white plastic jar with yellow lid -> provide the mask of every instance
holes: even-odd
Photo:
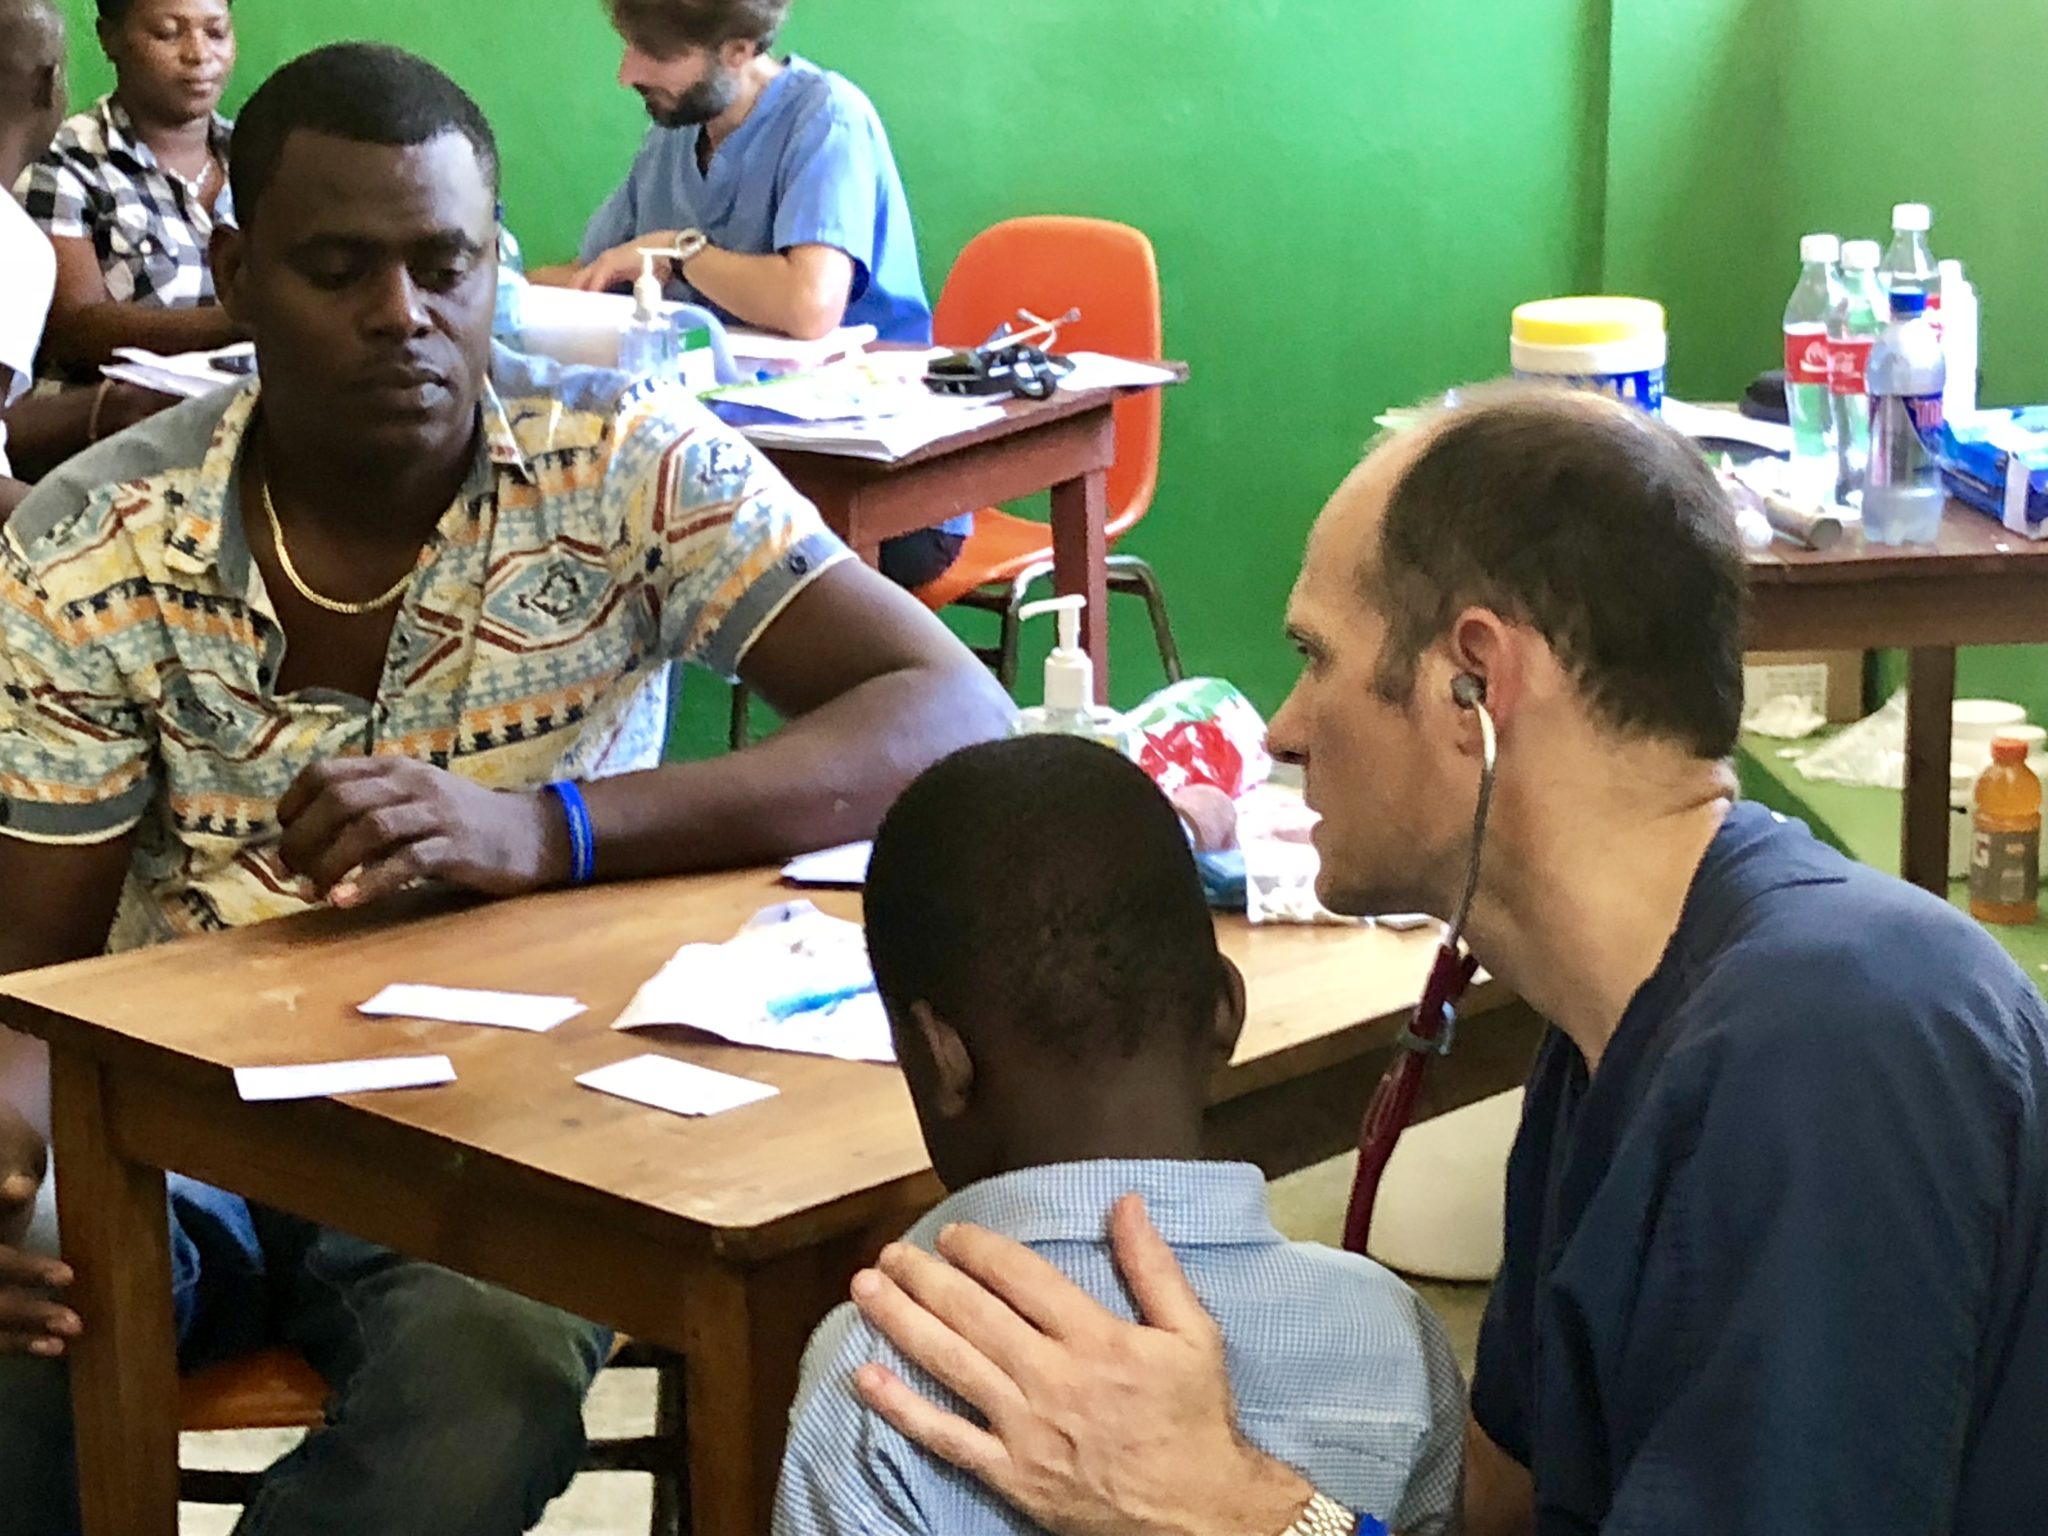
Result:
[[[1662,408],[1668,348],[1665,310],[1654,301],[1620,296],[1576,296],[1534,301],[1520,305],[1512,313],[1511,360],[1516,377],[1546,380],[1607,394],[1655,412]]]

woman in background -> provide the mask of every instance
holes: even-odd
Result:
[[[236,339],[234,327],[216,302],[207,251],[214,226],[234,223],[227,175],[231,125],[217,110],[237,54],[229,0],[98,0],[98,36],[118,82],[110,95],[64,123],[49,151],[23,174],[16,191],[29,216],[49,234],[59,268],[43,352],[45,372],[91,381],[117,347],[136,346],[167,354],[216,348]]]

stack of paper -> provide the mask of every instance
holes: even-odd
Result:
[[[182,399],[199,397],[234,384],[254,371],[254,344],[243,342],[207,352],[197,352],[167,356],[134,347],[117,348],[114,354],[119,361],[104,365],[101,372],[108,380],[130,383]]]
[[[935,404],[915,412],[880,418],[830,422],[760,423],[739,428],[749,441],[764,447],[778,447],[881,462],[897,461],[933,444],[1003,418],[1002,405],[933,396]]]
[[[789,448],[883,461],[900,458],[947,437],[966,432],[1003,416],[1002,401],[936,395],[923,385],[923,375],[932,352],[911,350],[864,355],[835,365],[718,391],[705,398],[712,411],[758,445]]]
[[[877,338],[877,330],[872,324],[840,327],[824,337],[813,340],[804,340],[773,333],[733,327],[727,327],[728,348],[741,372],[767,371],[771,374],[818,367],[862,351]]]

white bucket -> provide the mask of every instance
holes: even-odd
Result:
[[[1616,296],[1579,296],[1535,301],[1516,307],[1511,318],[1510,359],[1517,377],[1543,379],[1612,396],[1656,412],[1662,407],[1668,351],[1664,309],[1654,301]]]

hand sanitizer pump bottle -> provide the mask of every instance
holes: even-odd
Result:
[[[634,286],[635,312],[620,333],[619,370],[630,375],[651,377],[659,382],[674,383],[678,380],[677,362],[672,325],[662,308],[663,286],[653,267],[656,257],[663,253],[642,249],[642,271]]]
[[[1127,755],[1125,722],[1119,713],[1095,703],[1092,661],[1079,643],[1080,618],[1087,599],[1077,593],[1027,605],[1020,610],[1021,621],[1047,613],[1057,614],[1058,642],[1044,665],[1044,704],[1020,712],[1012,728],[1012,735],[1061,734],[1080,736]]]

